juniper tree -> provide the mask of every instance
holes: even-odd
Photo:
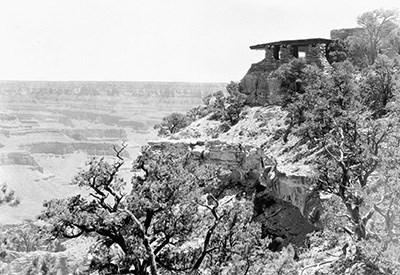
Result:
[[[130,192],[123,188],[127,185],[117,176],[124,160],[120,156],[121,151],[117,152],[118,160],[113,164],[109,164],[103,159],[93,159],[89,161],[87,169],[80,172],[75,178],[73,183],[87,189],[89,193],[88,197],[80,195],[64,199],[56,199],[45,203],[46,208],[40,217],[49,223],[52,234],[57,238],[76,238],[82,236],[94,236],[97,240],[91,251],[90,269],[101,273],[124,274],[195,274],[200,270],[214,269],[217,262],[233,260],[237,257],[245,257],[243,248],[250,252],[259,247],[266,248],[265,241],[259,241],[260,233],[260,226],[252,222],[252,203],[238,199],[234,194],[225,198],[218,196],[222,181],[230,172],[217,165],[192,162],[186,148],[170,150],[162,147],[144,148],[141,154],[134,163],[134,170],[141,172],[131,180]],[[249,264],[254,264],[255,260],[249,260]],[[242,268],[248,268],[246,263]]]

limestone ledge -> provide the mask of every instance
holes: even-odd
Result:
[[[265,188],[267,193],[278,199],[289,202],[298,208],[304,216],[308,215],[318,203],[318,199],[310,192],[310,187],[312,183],[312,179],[308,177],[295,175],[287,175],[283,172],[279,171],[276,160],[268,156],[260,147],[256,147],[234,143],[224,142],[216,139],[212,140],[182,139],[178,140],[163,139],[155,141],[149,141],[149,147],[155,149],[186,149],[191,153],[190,158],[194,161],[205,161],[214,164],[220,165],[232,171],[232,176],[235,182],[239,182],[244,186],[261,184]]]

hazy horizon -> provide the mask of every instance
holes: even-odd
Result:
[[[86,80],[45,80],[47,79],[41,80],[21,79],[0,79],[0,82],[125,82],[146,83],[168,83],[172,84],[177,83],[184,83],[213,84],[225,84],[229,82],[221,82],[201,81],[163,81],[151,80],[149,81],[135,80],[94,80],[90,79]]]

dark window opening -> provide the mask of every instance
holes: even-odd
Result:
[[[298,46],[292,46],[292,51],[293,57],[298,58]]]
[[[275,59],[275,60],[279,60],[280,58],[280,45],[275,45],[273,48],[273,55]]]

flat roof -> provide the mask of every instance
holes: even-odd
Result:
[[[328,44],[334,40],[329,39],[319,38],[310,38],[312,39],[308,39],[288,40],[284,40],[280,41],[272,42],[250,46],[250,49],[255,50],[262,50],[266,48],[268,46],[285,45],[304,46],[312,44]]]

